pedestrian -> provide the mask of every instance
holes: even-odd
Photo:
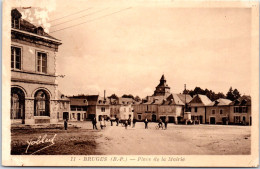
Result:
[[[160,117],[158,125],[160,129],[161,126],[162,128],[162,119]]]
[[[124,125],[125,123],[125,129],[127,129],[128,124],[128,120],[125,120]]]
[[[134,117],[133,122],[133,129],[135,127],[136,119]]]
[[[97,120],[96,122],[96,118],[95,116],[92,120],[93,127],[93,131],[95,128],[97,131],[97,125],[96,127]]]
[[[67,130],[68,125],[68,121],[67,117],[64,121],[64,129]]]
[[[100,126],[102,130],[105,126],[105,123],[103,115],[101,118],[100,125]]]
[[[144,121],[145,125],[145,129],[148,129],[148,119],[146,117]]]
[[[129,117],[128,121],[128,125],[131,126],[131,118]]]
[[[165,130],[167,129],[168,120],[166,118],[164,122]]]
[[[115,126],[118,126],[119,122],[119,120],[116,116],[116,121],[117,125]]]
[[[112,118],[110,118],[111,126],[113,126],[113,122]]]

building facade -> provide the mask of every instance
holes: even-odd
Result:
[[[70,121],[85,121],[87,120],[87,116],[88,102],[85,98],[77,98],[76,96],[76,98],[72,96],[73,97],[69,97],[70,101],[70,109],[69,116],[68,116]],[[64,116],[66,116],[65,114]]]
[[[21,13],[16,9],[11,10],[11,60],[11,119],[12,123],[34,124],[41,123],[54,123],[58,122],[57,108],[58,100],[56,68],[56,59],[59,45],[61,45],[61,42],[45,32],[42,27],[37,27],[22,18]]]
[[[221,98],[214,101],[207,105],[206,110],[206,123],[209,124],[222,124],[227,125],[229,121],[230,117],[229,118],[230,110],[230,103],[233,101],[226,99]]]
[[[188,104],[190,108],[191,112],[191,120],[193,121],[197,121],[202,124],[202,123],[205,124],[206,122],[207,117],[206,110],[206,106],[210,104],[211,102],[211,100],[205,95],[197,94],[199,95],[194,96],[193,98]]]
[[[251,107],[251,97],[245,95],[237,99],[230,103],[230,111],[229,122],[232,124],[239,124],[248,125],[252,125]]]
[[[131,118],[132,121],[134,117],[133,112],[133,108],[134,100],[131,98],[123,98],[121,97],[117,99],[110,99],[110,117],[113,118],[119,118],[119,120],[125,120]]]

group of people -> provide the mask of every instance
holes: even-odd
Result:
[[[158,128],[161,128],[166,130],[167,128],[168,121],[166,118],[165,120],[159,119],[158,124]],[[149,121],[147,118],[144,120],[145,125],[145,129],[148,129],[148,125]],[[164,123],[164,128],[163,126]]]
[[[132,121],[130,117],[129,118],[128,120],[121,121],[125,127],[126,130],[129,125],[130,127],[132,122],[132,128],[134,128],[137,121],[134,117],[133,122]],[[167,129],[168,120],[166,118],[165,120],[159,119],[158,124],[158,128]],[[100,122],[100,128],[103,129],[103,128],[107,126],[106,125],[104,117],[101,117]],[[92,120],[93,130],[96,129],[96,130],[98,129],[97,126],[97,120],[95,116]],[[113,121],[117,122],[116,123],[116,126],[120,125],[119,124],[119,119],[117,118],[115,118],[115,120],[110,119],[111,123],[111,126],[113,126]],[[149,121],[146,117],[144,121],[145,125],[145,129],[148,129],[148,125]],[[64,122],[64,129],[67,130],[68,124],[68,119],[65,119]],[[164,124],[164,128],[163,126]]]

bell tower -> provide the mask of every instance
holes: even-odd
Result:
[[[170,94],[170,87],[167,85],[166,80],[164,74],[163,74],[160,80],[160,82],[156,88],[156,90],[154,92],[154,96],[164,96]]]

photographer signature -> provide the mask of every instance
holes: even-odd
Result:
[[[55,144],[54,141],[57,134],[56,134],[51,138],[47,138],[47,134],[46,134],[42,137],[43,136],[39,136],[37,140],[34,141],[32,140],[27,141],[27,145],[28,144],[26,151],[24,152],[27,153],[30,146],[42,144],[47,143],[51,143],[51,144],[45,147],[41,148],[41,149],[36,151],[33,153],[31,154],[35,154],[35,153],[47,148],[48,147],[49,147]]]

